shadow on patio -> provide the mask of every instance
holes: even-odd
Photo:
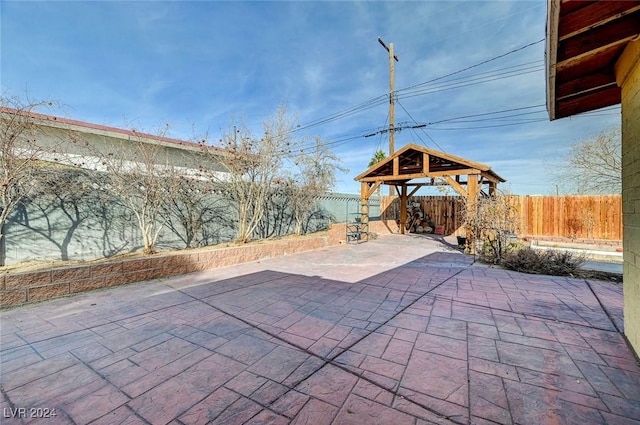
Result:
[[[16,407],[56,409],[55,423],[173,423],[374,424],[529,424],[560,423],[601,424],[640,423],[640,369],[615,324],[621,326],[622,288],[603,282],[526,275],[472,264],[470,257],[440,250],[356,281],[342,280],[354,261],[344,256],[351,253],[361,260],[370,249],[372,265],[377,255],[394,249],[395,239],[382,240],[352,248],[333,248],[209,272],[197,273],[81,295],[2,312],[2,393],[3,423],[21,423]],[[334,264],[323,277],[285,272],[324,262]],[[432,240],[422,239],[411,244],[437,244]]]

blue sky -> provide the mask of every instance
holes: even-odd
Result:
[[[487,164],[508,181],[511,192],[518,194],[554,194],[559,180],[549,177],[573,144],[620,122],[620,108],[615,107],[549,123],[545,103],[544,42],[536,42],[545,38],[546,1],[423,1],[419,2],[237,1],[5,1],[0,2],[0,81],[2,93],[61,102],[60,115],[93,123],[151,131],[170,123],[169,136],[186,139],[206,132],[215,140],[235,120],[243,120],[256,129],[283,104],[303,128],[299,134],[322,137],[341,158],[349,173],[340,175],[335,190],[357,194],[359,186],[352,178],[364,170],[377,149],[388,150],[388,135],[363,136],[388,126],[389,63],[387,54],[376,37],[393,44],[400,61],[395,64],[396,125],[428,124],[422,129],[404,129],[396,134],[396,149],[411,142]],[[306,126],[329,117],[322,125]]]

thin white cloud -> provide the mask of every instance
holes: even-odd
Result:
[[[71,118],[121,126],[124,117],[147,129],[169,121],[174,137],[208,133],[215,139],[229,124],[230,117],[244,118],[255,129],[283,103],[304,125],[388,93],[388,55],[376,40],[378,36],[393,44],[400,59],[395,68],[396,89],[407,87],[451,73],[545,37],[546,1],[536,1],[314,2],[5,2],[2,17],[2,89],[21,94],[27,87],[32,97],[57,99],[67,105]],[[427,133],[407,130],[397,133],[396,148],[413,141],[489,164],[513,183],[514,192],[538,193],[546,187],[525,186],[526,180],[545,182],[545,171],[535,165],[550,162],[574,142],[620,121],[616,114],[489,128],[472,128],[474,123],[445,123],[426,128]],[[401,99],[396,106],[396,123],[411,121],[427,122],[545,103],[545,72],[539,72]],[[387,146],[387,134],[345,141],[348,137],[362,135],[387,125],[388,104],[384,99],[379,105],[308,130],[330,142],[343,141],[332,145],[351,171],[339,183],[340,190],[357,192],[360,187],[351,179],[365,168],[376,149]],[[543,42],[464,73],[460,77],[544,59]],[[505,123],[477,121],[476,127]],[[532,116],[546,118],[544,111]],[[529,179],[522,178],[524,168]]]

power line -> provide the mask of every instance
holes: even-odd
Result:
[[[500,72],[492,71],[476,74],[477,75],[488,74],[492,74],[490,80],[486,77],[468,80],[468,82],[464,84],[461,83],[448,87],[446,85],[429,89],[423,88],[422,93],[418,92],[411,94],[402,96],[403,99],[414,97],[430,93],[474,85],[482,83],[510,77],[524,75],[538,70],[522,72],[523,69],[527,70],[532,67],[520,69],[516,71]],[[387,102],[387,95],[383,95],[362,103],[349,109],[323,119],[317,120],[306,125],[298,127],[291,132],[296,132],[313,127],[351,115],[374,107]],[[383,132],[388,132],[388,129],[384,130],[372,130],[372,134],[367,134],[369,136]],[[529,63],[509,67],[503,69],[514,68],[521,66],[528,65]],[[395,129],[399,131],[408,126],[400,127],[396,126]],[[462,80],[463,78],[454,79],[455,80]],[[474,76],[465,77],[465,78],[476,77]]]
[[[374,154],[380,150],[382,150],[382,133],[380,133],[376,147],[375,151],[374,149]],[[387,114],[387,117],[385,121],[385,126],[386,128],[389,121],[389,114]]]
[[[466,115],[425,123],[421,123],[415,120],[402,104],[398,103],[407,115],[412,119],[412,123],[404,122],[400,123],[396,126],[395,131],[401,131],[405,129],[421,129],[446,122],[450,122],[467,118],[495,115],[524,110],[538,108],[545,105],[543,104],[523,107],[504,109],[506,110],[495,111],[484,113]],[[379,128],[360,133],[360,136],[349,136],[344,139],[339,139],[339,141],[348,140],[352,140],[360,138],[366,138],[386,133],[390,130],[385,127],[379,127]],[[535,114],[542,112],[543,111],[534,111],[521,114],[515,114],[504,116],[500,116],[483,120],[477,120],[480,122],[484,121],[489,122],[508,117],[520,115]],[[442,151],[445,150],[434,141],[436,140],[432,140],[437,147]],[[425,135],[429,137],[425,130]]]
[[[520,111],[544,107],[546,104],[541,104],[523,107],[511,108],[503,110],[484,113],[466,115],[429,122],[418,122],[399,101],[398,103],[401,107],[411,119],[413,123],[403,122],[399,123],[395,130],[400,131],[404,129],[420,129],[447,122],[457,123],[460,122],[491,122],[519,116],[538,114],[546,110],[533,111],[514,114],[501,115],[510,112]],[[388,132],[388,128],[382,127],[363,134],[363,137],[370,137]],[[487,117],[484,119],[463,121],[465,118]],[[432,140],[441,151],[445,150],[433,140]],[[534,117],[526,120],[536,120]],[[429,137],[425,130],[422,131]],[[495,117],[489,117],[493,115],[499,115]]]
[[[388,94],[383,94],[343,110],[300,126],[292,131],[297,132],[331,122],[372,108],[378,106],[387,102],[388,98]],[[423,87],[436,81],[439,81],[491,62],[509,55],[544,41],[544,37],[543,39],[522,46],[505,53],[445,75],[420,83],[400,89],[395,91],[395,93],[409,91],[416,88]],[[502,71],[516,67],[531,65],[532,63],[517,65],[503,68],[497,71]],[[464,78],[470,78],[475,76],[468,76]],[[458,87],[463,87],[467,85],[461,85]],[[493,77],[498,77],[495,73]]]
[[[530,62],[525,64],[515,65],[498,70],[488,71],[468,76],[454,79],[439,86],[435,86],[431,88],[424,87],[413,92],[409,91],[408,94],[403,94],[399,97],[404,99],[442,91],[465,87],[506,78],[524,75],[542,70],[544,67],[532,66],[528,66],[536,62]],[[323,124],[361,112],[386,103],[388,95],[382,95],[348,109],[297,128],[292,131],[296,132]],[[410,88],[404,88],[396,91],[396,93],[402,93]],[[474,78],[482,75],[486,75],[484,77]],[[508,69],[512,69],[509,71],[503,71]],[[457,84],[453,81],[459,81]]]
[[[468,123],[485,122],[489,121],[494,122],[506,122],[521,123],[536,122],[540,120],[540,118],[527,118],[509,119],[509,117],[498,117],[490,120],[483,119],[471,120],[457,120],[452,124]]]
[[[438,147],[440,151],[444,152],[446,153],[444,149],[429,135],[428,134],[424,129],[425,125],[418,125],[414,127],[411,127],[416,129],[418,128],[422,129],[423,133],[434,143],[434,145]],[[411,119],[415,124],[418,124],[416,120],[413,117],[407,110],[399,101],[398,103],[405,112]]]
[[[502,114],[502,113],[518,111],[537,108],[544,107],[547,105],[545,104],[539,104],[537,105],[506,109],[505,110],[483,113],[466,115],[458,117],[445,119],[431,122],[428,123],[428,125],[432,125],[441,123],[445,122],[454,121],[460,119],[471,118],[483,116]],[[536,114],[540,111],[535,111]]]
[[[440,91],[455,89],[511,77],[537,72],[543,68],[540,61],[533,61],[501,68],[496,70],[482,72],[475,74],[453,78],[436,85],[431,84],[494,61],[542,42],[545,39],[540,39],[478,63],[433,79],[397,90],[403,98],[407,98],[424,95]],[[468,122],[503,122],[509,117],[539,113],[540,111],[529,112],[521,114],[505,115],[494,117],[489,116],[536,108],[545,105],[536,105],[528,107],[514,108],[486,113],[469,115],[441,120],[430,123],[418,123],[405,108],[401,105],[404,111],[414,121],[412,125],[400,125],[395,128],[396,132],[405,129],[415,130],[421,128],[426,136],[442,151],[444,150],[424,129],[428,125],[434,125],[446,122],[457,123],[464,123],[466,118],[487,117],[486,119],[468,120]],[[346,109],[297,127],[293,133],[318,126],[356,114],[386,103],[389,95],[385,94],[368,100]],[[344,136],[334,140],[323,142],[324,146],[339,146],[359,139],[383,134],[390,130],[387,128],[368,131],[357,135]],[[536,119],[523,119],[506,124],[502,124],[472,127],[444,128],[432,128],[436,130],[461,130],[479,128],[489,128],[525,124],[531,122],[537,122]],[[305,144],[301,149],[312,148],[312,144]],[[381,136],[378,141],[380,145]]]
[[[399,132],[405,129],[414,130],[421,129],[424,135],[429,138],[434,145],[438,147],[440,151],[445,152],[443,148],[427,133],[426,128],[433,130],[444,131],[461,131],[477,129],[497,128],[518,125],[522,125],[539,122],[546,122],[548,118],[524,118],[520,120],[514,120],[514,122],[504,123],[505,119],[514,117],[539,114],[547,110],[532,110],[534,109],[547,106],[542,104],[507,109],[483,113],[471,114],[439,120],[427,123],[421,123],[415,120],[402,104],[398,103],[407,115],[412,119],[412,123],[405,122],[399,123],[395,130]],[[336,139],[324,142],[322,146],[328,146],[337,147],[358,140],[386,133],[390,129],[382,127],[379,128],[360,132],[356,134],[342,136]],[[470,126],[458,126],[449,128],[433,127],[444,123],[456,124],[457,123],[486,122],[488,125]],[[613,106],[595,112],[615,111],[619,107]],[[313,143],[300,146],[301,149],[308,149],[314,147]],[[469,118],[477,118],[479,117],[485,117],[477,120],[466,120]],[[509,114],[509,112],[527,111],[514,114]],[[578,116],[590,116],[587,114],[579,114]],[[297,153],[292,153],[291,156],[297,156]],[[418,136],[422,143],[424,146],[424,141]],[[489,124],[497,122],[501,124]]]
[[[544,66],[536,66],[516,71],[512,71],[496,73],[492,75],[479,78],[470,78],[465,81],[455,82],[448,82],[438,86],[430,87],[426,86],[419,89],[413,89],[407,92],[409,94],[400,93],[399,98],[409,98],[438,92],[448,90],[465,87],[476,85],[497,80],[525,75],[537,72],[540,72],[544,70]]]
[[[402,90],[407,90],[413,88],[422,86],[437,81],[444,79],[453,75],[456,75],[468,70],[472,69],[491,62],[524,49],[545,41],[545,37],[539,40],[525,45],[512,50],[508,52],[494,57],[481,62],[448,74],[429,80],[425,82],[416,84],[408,87]]]
[[[509,70],[514,68],[529,67],[535,65],[544,65],[544,60],[536,60],[532,61],[504,67],[497,70],[494,69],[464,76],[448,79],[449,82],[460,80],[483,75],[488,74],[492,74],[498,71],[504,71]],[[396,91],[401,91],[410,89],[414,86],[405,87]]]
[[[448,128],[431,128],[432,130],[445,131],[458,131],[476,129],[480,129],[493,128],[509,126],[527,124],[522,122],[513,122],[515,123],[505,124],[490,125],[482,126],[464,127]],[[541,119],[533,120],[526,123],[540,122],[544,122],[548,121],[548,118],[539,118]]]
[[[352,115],[385,103],[388,101],[388,94],[385,94],[361,103],[359,104],[323,118],[321,118],[301,126],[299,126],[292,132],[298,132],[302,130],[314,127],[342,118]]]

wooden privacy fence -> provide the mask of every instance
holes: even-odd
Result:
[[[524,235],[561,237],[583,239],[622,240],[622,200],[620,195],[585,195],[583,196],[514,196],[510,198],[520,217],[520,233]]]
[[[519,237],[538,236],[579,239],[622,240],[622,200],[620,195],[586,195],[564,196],[522,196],[514,195],[507,198],[515,211]],[[420,202],[422,211],[434,224],[444,226],[445,234],[453,234],[462,224],[464,206],[459,196],[414,196],[410,202]],[[400,208],[398,197],[383,196],[380,201],[381,219],[399,220]]]
[[[421,204],[420,208],[424,215],[427,221],[431,221],[436,225],[444,226],[444,233],[447,235],[454,233],[462,224],[463,215],[462,210],[464,206],[459,196],[413,196],[409,202],[418,202]],[[400,216],[400,199],[396,196],[381,196],[380,203],[381,219],[386,220],[399,220]]]

